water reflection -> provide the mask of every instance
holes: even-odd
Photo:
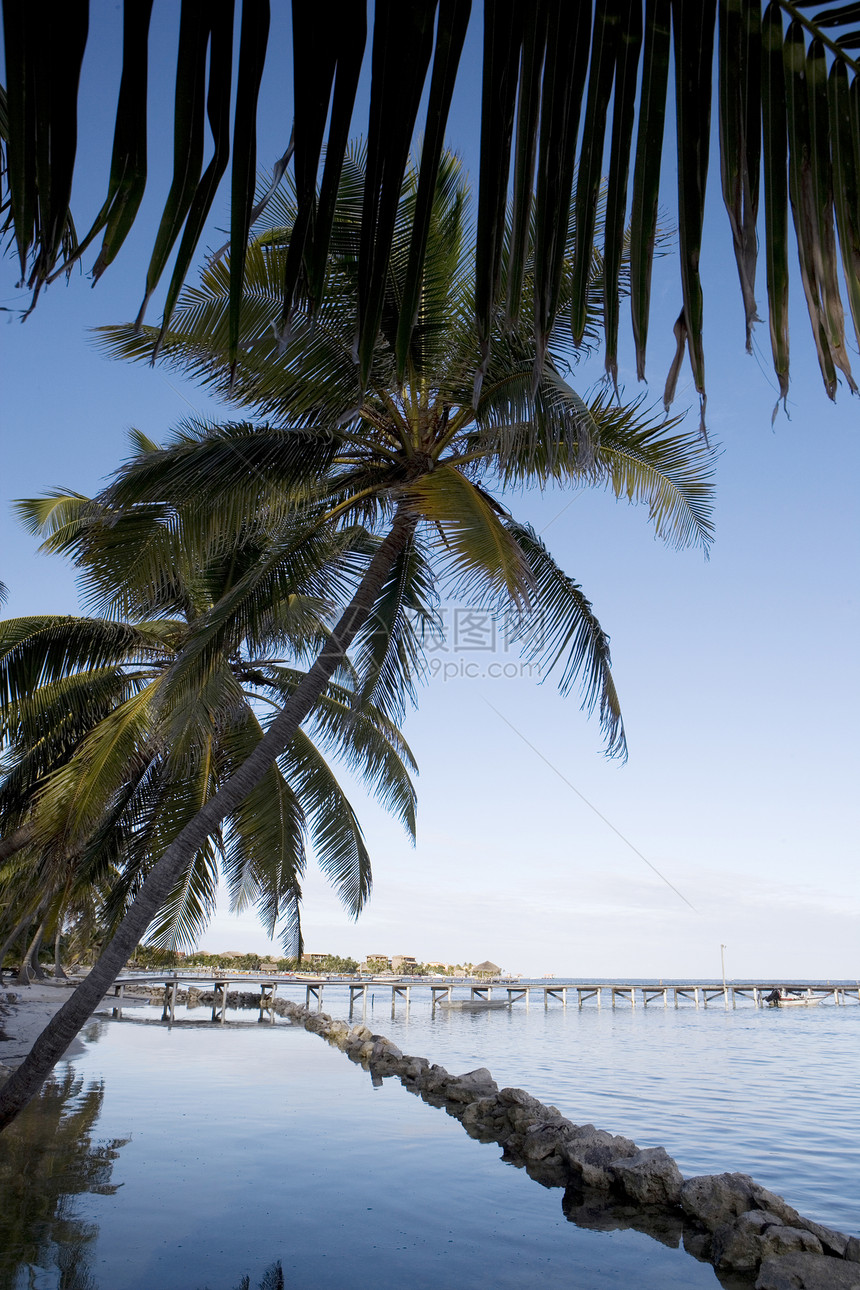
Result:
[[[96,1290],[96,1282],[88,1266],[92,1246],[98,1234],[97,1225],[83,1220],[76,1211],[76,1197],[85,1194],[113,1195],[118,1189],[111,1181],[113,1164],[128,1139],[94,1140],[92,1134],[102,1108],[105,1087],[102,1081],[85,1082],[69,1068],[48,1080],[37,1097],[0,1138],[0,1192],[4,1198],[0,1211],[0,1290],[16,1290],[49,1284],[59,1290]]]

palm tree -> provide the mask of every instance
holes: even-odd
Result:
[[[774,366],[783,395],[788,387],[789,210],[798,243],[800,276],[825,387],[833,398],[839,371],[853,390],[838,281],[840,261],[855,329],[860,342],[860,66],[857,4],[810,0],[609,0],[572,4],[567,0],[491,0],[483,5],[483,72],[474,310],[485,350],[493,333],[493,310],[501,303],[500,258],[511,173],[520,235],[535,219],[539,306],[533,319],[539,357],[561,302],[561,244],[574,185],[581,249],[565,272],[576,303],[570,318],[575,341],[581,339],[609,105],[614,103],[607,159],[609,206],[604,232],[606,363],[614,365],[624,232],[629,212],[633,267],[631,302],[638,370],[644,374],[653,243],[657,214],[670,65],[674,62],[681,302],[676,329],[680,361],[687,347],[697,389],[704,393],[703,306],[699,267],[713,100],[718,97],[721,179],[745,310],[747,345],[756,316],[756,260],[763,161],[766,288]],[[7,187],[3,199],[23,278],[35,291],[65,270],[103,233],[95,278],[113,261],[135,219],[146,185],[147,42],[153,0],[126,0],[121,81],[107,196],[88,233],[78,241],[69,206],[76,157],[78,84],[88,38],[86,4],[68,4],[46,32],[37,9],[9,0],[3,5],[8,77],[0,112]],[[471,15],[471,0],[376,0],[373,11],[367,169],[361,209],[360,290],[354,303],[360,386],[366,390],[380,327],[400,188],[430,71],[417,211],[405,297],[414,302],[426,251],[430,209],[455,84],[476,70],[459,66]],[[292,158],[300,208],[281,292],[280,326],[288,326],[297,287],[305,284],[317,306],[332,245],[332,215],[367,43],[366,7],[351,0],[332,22],[330,6],[293,6],[294,127],[285,152],[273,170],[273,187]],[[147,271],[144,307],[179,241],[162,324],[167,326],[230,155],[234,3],[183,6],[175,70],[174,174]],[[255,210],[256,100],[265,66],[280,68],[281,51],[267,53],[269,0],[243,0],[232,127],[230,351],[238,358],[244,255]],[[213,155],[203,171],[205,113]],[[403,344],[416,320],[405,311]],[[315,187],[324,149],[322,190]]]
[[[50,533],[45,548],[56,551],[76,545],[90,601],[122,618],[29,617],[0,624],[0,729],[7,743],[7,772],[0,786],[0,817],[29,830],[30,842],[0,870],[0,892],[9,893],[6,921],[16,935],[18,914],[57,934],[72,908],[80,913],[95,890],[109,890],[100,921],[107,932],[120,920],[157,856],[263,736],[267,710],[280,704],[302,680],[295,658],[322,641],[327,598],[338,590],[336,558],[344,561],[364,535],[343,533],[335,544],[319,532],[308,542],[293,523],[274,539],[257,526],[246,526],[241,541],[195,550],[180,512],[159,546],[158,563],[105,564],[103,546],[136,524],[136,517],[111,514],[83,497],[69,495],[25,507],[32,524]],[[357,817],[322,753],[326,747],[363,777],[414,836],[413,758],[395,725],[369,703],[357,708],[348,680],[331,680],[318,705],[310,733],[300,731],[262,781],[185,868],[149,933],[154,946],[187,947],[196,942],[215,904],[219,860],[236,910],[255,903],[270,936],[280,926],[287,954],[301,954],[299,904],[306,836],[349,911],[357,917],[371,890],[370,860]],[[196,691],[179,680],[198,644],[195,633],[218,600],[223,632],[217,654],[210,654]],[[154,446],[138,438],[141,452]]]
[[[528,246],[518,319],[499,312],[478,398],[473,377],[484,345],[474,319],[467,191],[457,160],[446,153],[440,165],[414,325],[402,350],[403,302],[420,177],[409,172],[399,206],[380,334],[367,391],[363,391],[352,354],[356,294],[360,291],[362,155],[356,150],[344,167],[332,228],[332,251],[321,307],[298,310],[284,348],[266,323],[277,316],[296,210],[286,202],[247,256],[245,326],[237,364],[231,359],[229,268],[218,263],[180,303],[162,356],[269,419],[263,425],[184,426],[162,451],[142,450],[123,467],[97,503],[128,520],[128,541],[120,523],[106,526],[97,559],[140,567],[157,552],[178,511],[194,540],[251,526],[261,513],[274,528],[298,521],[303,533],[339,534],[368,528],[376,540],[352,551],[353,590],[319,654],[247,757],[165,848],[93,971],[54,1019],[0,1095],[0,1124],[12,1117],[102,996],[194,855],[258,785],[315,709],[337,670],[353,669],[359,705],[370,701],[390,715],[413,685],[433,590],[447,587],[496,615],[527,656],[559,669],[563,693],[580,681],[584,707],[598,710],[609,753],[624,754],[625,742],[606,638],[580,586],[559,567],[536,533],[509,513],[495,494],[510,486],[586,483],[606,485],[618,496],[646,502],[657,534],[677,544],[707,544],[710,534],[710,452],[697,435],[679,433],[675,422],[658,423],[602,395],[586,403],[564,379],[573,358],[569,329],[569,292],[536,376],[533,313],[536,293]],[[194,647],[170,676],[168,694],[200,693],[224,641],[237,589],[231,589],[198,621]],[[106,342],[116,353],[148,357],[152,342],[128,327],[107,333]],[[71,531],[65,544],[87,569],[93,557]],[[595,269],[588,294],[593,307],[603,285]],[[564,244],[568,258],[575,244],[572,227]]]

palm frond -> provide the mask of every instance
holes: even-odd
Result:
[[[559,689],[565,696],[579,680],[583,709],[590,714],[597,708],[608,755],[626,758],[626,740],[619,701],[611,671],[609,639],[594,614],[591,605],[578,584],[561,570],[531,526],[508,521],[507,527],[527,559],[534,581],[534,597],[531,612],[509,618],[510,639],[519,645],[528,661],[538,662],[544,677],[560,665]]]
[[[370,858],[357,816],[325,760],[305,733],[300,729],[278,761],[285,778],[303,805],[314,855],[320,867],[333,884],[345,907],[353,917],[357,917],[369,898],[372,880]]]
[[[409,544],[399,555],[367,620],[359,632],[353,645],[352,655],[358,678],[355,702],[360,707],[370,704],[380,708],[394,720],[401,720],[407,701],[416,702],[416,684],[424,675],[423,645],[427,635],[438,627],[437,595],[422,543],[414,535]]]
[[[460,594],[469,595],[471,587],[489,585],[504,591],[516,605],[527,604],[530,591],[530,578],[528,569],[499,516],[500,508],[488,494],[473,484],[455,467],[443,464],[411,485],[407,496],[410,507],[428,526],[428,541],[442,551],[449,578],[456,578]]]
[[[600,171],[604,108],[615,102],[609,160],[611,219],[602,253],[612,278],[617,272],[633,114],[640,119],[633,174],[634,322],[638,369],[644,370],[649,304],[650,257],[661,172],[671,45],[674,41],[676,153],[668,168],[678,172],[683,309],[677,325],[680,349],[689,349],[697,387],[704,389],[703,304],[697,271],[714,85],[719,87],[721,171],[748,332],[755,319],[755,235],[760,144],[790,137],[792,157],[808,156],[816,198],[788,192],[778,174],[780,148],[767,166],[764,219],[769,255],[768,302],[777,338],[776,369],[783,389],[789,372],[782,338],[783,263],[778,251],[790,206],[803,256],[801,280],[810,276],[809,235],[813,232],[819,262],[814,281],[805,285],[826,388],[832,393],[837,369],[851,383],[837,296],[838,234],[848,297],[856,310],[860,280],[850,205],[825,197],[833,167],[842,191],[852,191],[860,174],[860,121],[839,107],[843,79],[852,97],[860,68],[860,25],[855,4],[810,0],[710,0],[698,7],[675,0],[633,0],[584,6],[549,0],[538,8],[485,6],[474,319],[482,343],[481,378],[494,314],[506,301],[500,270],[509,173],[518,176],[518,229],[533,219],[539,264],[538,366],[565,281],[576,283],[575,333],[580,333],[584,279],[592,254],[591,203]],[[398,371],[422,346],[418,283],[432,250],[432,196],[443,167],[441,148],[455,84],[479,72],[460,64],[469,18],[469,0],[423,0],[402,11],[386,4],[374,10],[365,174],[361,200],[355,203],[354,257],[360,283],[349,328],[358,335],[344,353],[338,383],[344,409],[360,400],[378,357],[379,334],[395,335]],[[244,338],[297,332],[324,313],[325,289],[339,246],[334,194],[350,168],[348,132],[365,48],[366,8],[357,4],[335,25],[297,5],[293,51],[296,85],[314,86],[297,104],[294,138],[295,186],[274,303],[263,320],[244,291],[248,234],[254,209],[257,97],[266,57],[268,18],[242,21],[237,59],[227,308],[223,312],[225,371],[239,370],[246,356]],[[6,15],[8,129],[2,142],[9,194],[5,228],[10,231],[24,279],[36,290],[80,254],[69,207],[77,149],[76,99],[88,31],[84,7],[74,4],[46,37],[36,17]],[[146,293],[152,291],[170,247],[183,234],[169,297],[175,299],[226,160],[232,81],[227,10],[182,15],[176,71],[173,183],[156,230]],[[129,7],[108,194],[84,243],[108,222],[97,274],[113,259],[137,215],[146,182],[139,98],[146,86],[147,4]],[[415,199],[414,233],[404,241],[397,227],[399,200],[427,76],[431,73]],[[560,269],[559,231],[567,223],[577,162],[581,236],[573,275]],[[766,64],[777,47],[803,82],[782,101]],[[616,295],[607,283],[608,362],[613,365]],[[388,308],[391,269],[402,283],[396,329]],[[204,101],[208,104],[213,157],[203,173]],[[199,358],[199,376],[216,384],[224,378]],[[588,83],[587,128],[578,131],[583,87]],[[815,116],[814,134],[805,134],[803,97]],[[760,30],[768,53],[762,80],[758,78]],[[155,333],[139,337],[142,352],[152,353]],[[828,97],[822,73],[836,81]]]

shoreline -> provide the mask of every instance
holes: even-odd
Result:
[[[0,990],[0,1082],[22,1064],[39,1034],[63,1005],[73,989],[79,984],[79,980],[46,980],[24,985],[12,984]],[[83,1043],[77,1037],[65,1052],[63,1058],[74,1056],[84,1051]]]

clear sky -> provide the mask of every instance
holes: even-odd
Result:
[[[717,539],[708,562],[696,551],[677,552],[654,540],[644,512],[596,491],[554,492],[507,499],[543,533],[558,561],[581,582],[609,634],[631,752],[623,766],[602,758],[598,728],[548,682],[519,674],[516,654],[466,647],[451,636],[431,658],[432,675],[403,728],[419,762],[419,836],[416,848],[355,788],[373,859],[375,894],[360,921],[352,924],[312,865],[305,887],[304,938],[309,951],[408,953],[422,959],[493,961],[514,972],[612,976],[718,976],[723,944],[728,976],[860,977],[856,724],[857,720],[859,404],[843,387],[834,406],[820,384],[798,277],[792,279],[792,381],[789,411],[770,426],[775,396],[766,323],[758,328],[755,358],[744,354],[741,304],[715,162],[711,170],[704,264],[709,433],[721,450],[717,468]],[[230,415],[171,373],[110,362],[96,353],[87,329],[134,316],[139,305],[153,226],[169,184],[169,147],[153,144],[145,210],[125,250],[95,289],[76,272],[69,287],[57,283],[22,327],[12,259],[0,262],[2,365],[2,550],[0,575],[11,591],[7,614],[77,611],[73,577],[62,563],[36,554],[34,541],[15,524],[8,502],[59,484],[93,492],[124,455],[131,425],[157,439],[190,412]],[[101,202],[118,74],[114,31],[99,36],[89,52],[81,125],[94,165],[84,163],[74,200],[81,229]],[[671,325],[681,302],[674,257],[658,265],[648,362],[648,396],[658,403],[673,348]],[[475,169],[479,45],[474,31],[448,138]],[[292,110],[290,81],[268,75],[261,103],[261,167],[283,152]],[[209,949],[265,949],[268,943],[254,919],[218,913],[202,944]],[[171,88],[164,82],[150,103],[151,139],[163,138]],[[169,48],[173,8],[156,3],[155,46]],[[685,371],[676,405],[697,425],[697,399]],[[621,348],[621,379],[629,396],[637,391],[629,337]],[[289,40],[288,5],[276,2],[272,48]],[[99,5],[92,25],[119,23],[118,7]],[[601,375],[599,364],[580,373],[575,382],[584,391]],[[662,198],[671,221],[672,183],[669,168]],[[226,224],[226,197],[221,196],[213,225]],[[213,226],[205,245],[223,240]]]

